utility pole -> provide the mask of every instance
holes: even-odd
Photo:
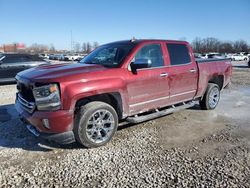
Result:
[[[70,31],[71,37],[71,52],[72,54],[73,47],[73,43],[72,34],[72,30]]]

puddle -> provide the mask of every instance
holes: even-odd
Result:
[[[242,88],[238,88],[237,90],[229,90],[229,92],[222,92],[220,101],[218,106],[215,111],[217,113],[222,116],[224,116],[233,120],[235,120],[239,122],[245,122],[242,124],[250,126],[250,119],[249,115],[250,115],[249,109],[250,99],[250,87],[246,87]]]
[[[240,88],[239,91],[249,96],[250,96],[250,87],[243,87],[245,88]],[[249,102],[250,102],[250,101],[249,100]]]

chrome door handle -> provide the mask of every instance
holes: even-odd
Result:
[[[198,70],[195,69],[190,69],[189,72],[194,73]]]
[[[167,77],[168,75],[168,73],[162,73],[161,72],[160,77]]]

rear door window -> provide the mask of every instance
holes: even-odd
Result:
[[[189,53],[189,51],[186,45],[184,44],[166,44],[170,58],[170,64],[173,65],[182,65],[191,63],[191,59]]]

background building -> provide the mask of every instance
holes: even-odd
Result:
[[[0,47],[0,52],[21,52],[25,50],[26,48],[25,44],[21,43],[15,43],[11,44],[5,44],[1,46]]]

